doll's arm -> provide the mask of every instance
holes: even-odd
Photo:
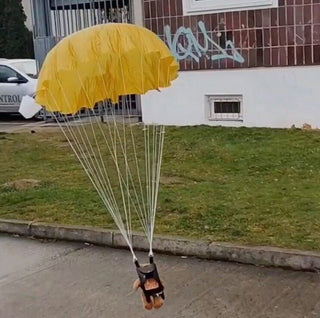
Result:
[[[134,288],[132,289],[137,290],[141,287],[141,283],[139,279],[138,279],[134,282],[133,287]]]

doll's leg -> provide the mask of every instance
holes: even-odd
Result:
[[[152,301],[148,302],[146,298],[146,297],[142,291],[142,295],[141,296],[143,304],[145,309],[150,310],[153,308],[153,304]]]
[[[154,308],[157,309],[158,309],[163,306],[164,302],[164,301],[161,297],[157,296],[155,296],[154,298],[153,296],[154,304]]]

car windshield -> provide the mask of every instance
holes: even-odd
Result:
[[[10,63],[11,65],[15,67],[22,72],[23,72],[32,78],[37,78],[38,76],[37,70],[36,63],[34,60],[30,60],[28,61],[19,61]]]

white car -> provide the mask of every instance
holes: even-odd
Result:
[[[27,95],[28,96],[34,96],[36,91],[37,81],[37,72],[36,61],[32,59],[0,59],[0,113],[19,113],[19,108],[23,97]]]

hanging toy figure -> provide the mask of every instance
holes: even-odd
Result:
[[[145,309],[150,310],[153,308],[157,309],[162,307],[165,298],[164,293],[164,287],[159,277],[156,265],[153,261],[153,256],[150,256],[149,260],[149,264],[143,265],[141,267],[137,260],[135,260],[136,269],[139,277],[134,283],[134,289],[137,290],[140,288],[142,289],[142,298],[143,304]]]

